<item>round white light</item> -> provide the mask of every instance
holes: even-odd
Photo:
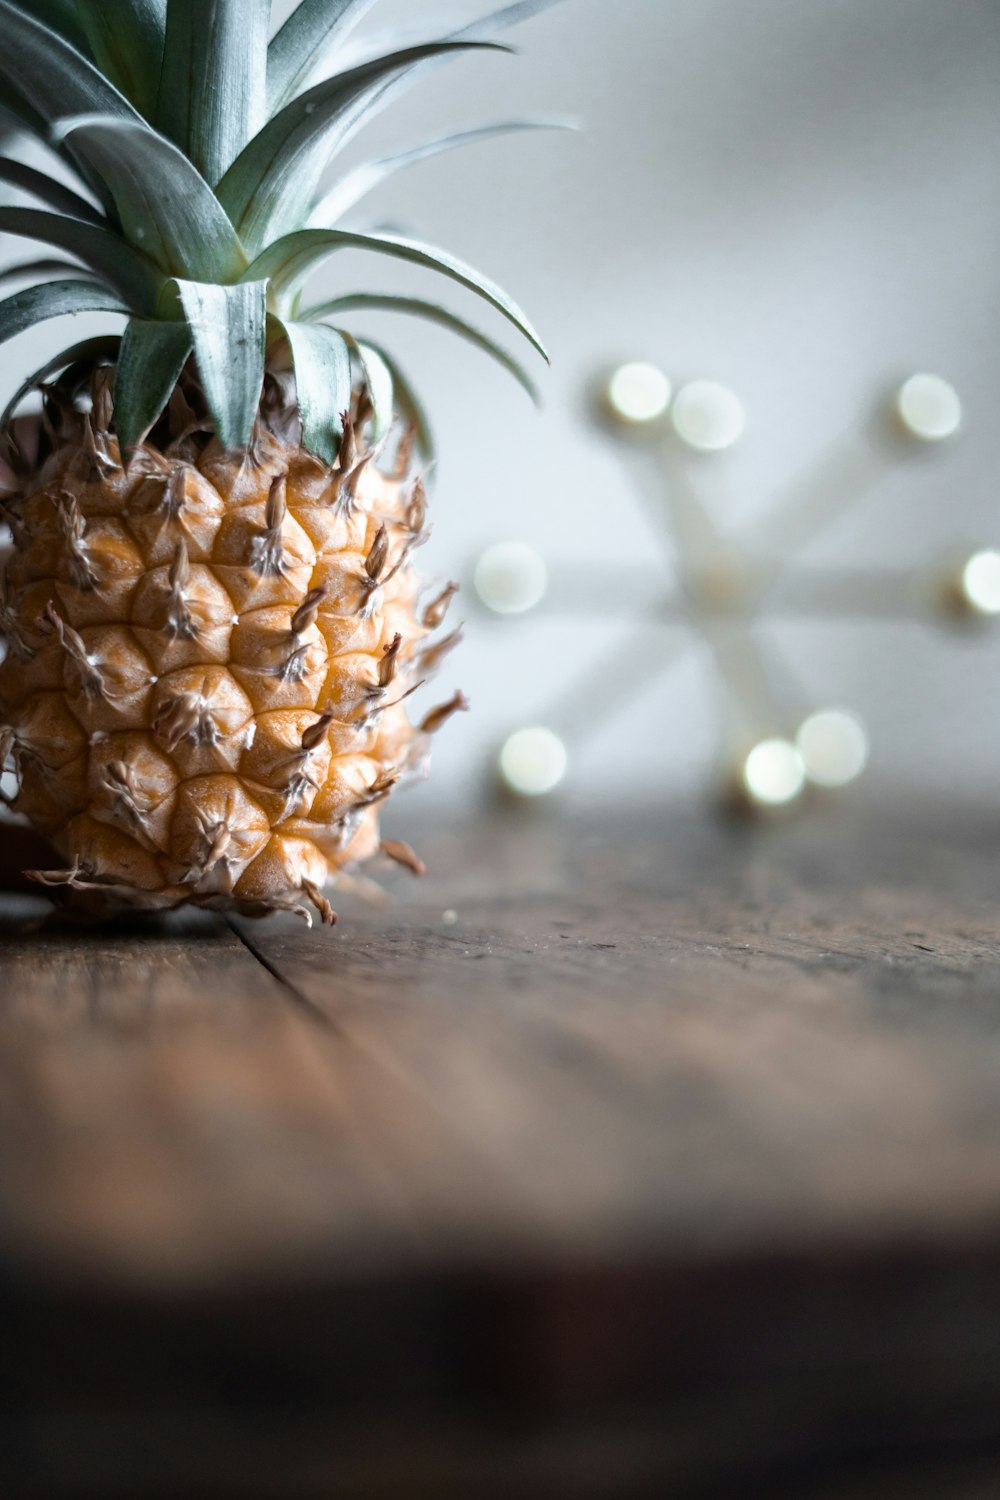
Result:
[[[475,569],[474,586],[481,600],[489,609],[499,614],[514,614],[523,613],[537,606],[545,595],[549,578],[545,561],[535,549],[521,542],[511,541],[494,544],[482,554]]]
[[[742,778],[745,791],[752,802],[764,806],[780,806],[794,801],[802,792],[806,778],[806,769],[802,755],[796,745],[782,738],[772,738],[759,743],[748,753],[742,769]]]
[[[803,722],[796,735],[796,744],[802,758],[808,779],[823,787],[844,787],[859,776],[867,764],[869,752],[869,739],[864,725],[858,716],[846,710],[828,709],[815,712]]]
[[[675,398],[671,418],[677,436],[688,446],[702,452],[718,452],[732,447],[742,435],[746,422],[745,410],[739,398],[725,386],[711,381],[697,380],[682,387]]]
[[[961,401],[955,389],[946,380],[933,374],[919,373],[906,380],[897,394],[896,409],[902,424],[911,435],[925,442],[938,442],[953,436],[961,426],[962,414]]]
[[[609,379],[606,390],[606,401],[613,415],[625,423],[638,425],[654,421],[663,416],[669,405],[672,392],[671,382],[663,371],[651,363],[637,361],[624,364],[614,370]]]
[[[1000,551],[988,549],[974,553],[966,562],[961,575],[961,590],[964,601],[975,613],[988,616],[1000,615]]]
[[[518,730],[510,736],[501,749],[499,760],[501,775],[509,788],[520,795],[530,797],[543,796],[552,792],[562,780],[568,767],[568,755],[564,742],[552,731],[543,727],[532,727]]]

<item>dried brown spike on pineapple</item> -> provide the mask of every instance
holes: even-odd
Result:
[[[420,729],[423,734],[429,735],[436,734],[456,713],[469,711],[471,706],[464,693],[458,690],[450,700],[430,711],[420,725]]]
[[[429,630],[437,629],[444,622],[453,599],[460,589],[460,585],[456,582],[449,582],[439,594],[425,607],[422,618],[422,622],[425,628]]]
[[[395,862],[407,869],[416,876],[421,877],[426,874],[426,865],[409,845],[402,841],[396,840],[383,840],[380,845],[381,852]]]

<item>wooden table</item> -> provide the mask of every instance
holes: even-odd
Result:
[[[666,812],[590,827],[519,815],[420,841],[434,872],[381,911],[346,901],[334,932],[193,916],[85,932],[39,920],[39,902],[9,895],[0,908],[0,1489],[3,1500],[345,1496],[351,1500],[713,1496],[981,1500],[1000,1494],[1000,943],[997,919],[998,810],[880,810],[877,804],[850,816],[824,808],[802,824],[734,831]],[[390,832],[414,835],[405,803]]]

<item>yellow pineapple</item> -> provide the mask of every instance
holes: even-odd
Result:
[[[78,185],[0,157],[0,178],[45,206],[0,208],[0,230],[54,247],[74,260],[38,259],[15,269],[37,283],[0,302],[0,342],[45,319],[83,311],[126,315],[124,335],[92,338],[65,351],[25,381],[0,421],[9,482],[1,513],[13,539],[0,569],[0,767],[16,775],[15,808],[58,849],[63,866],[35,877],[95,911],[199,905],[262,913],[283,908],[334,919],[323,889],[334,876],[381,851],[419,871],[407,846],[379,839],[380,806],[395,786],[424,770],[430,737],[466,702],[459,692],[411,724],[406,701],[458,641],[444,621],[455,585],[426,592],[412,557],[426,537],[427,426],[392,358],[353,330],[366,309],[387,307],[433,319],[472,340],[532,387],[511,356],[451,312],[426,299],[355,290],[310,306],[304,284],[317,265],[342,247],[366,250],[442,274],[485,299],[544,353],[525,317],[498,287],[445,252],[397,235],[336,228],[336,221],[390,172],[452,145],[546,121],[513,121],[431,141],[344,173],[322,193],[329,162],[376,108],[452,54],[496,45],[492,33],[554,2],[523,0],[439,42],[408,46],[350,65],[346,37],[372,0],[304,0],[270,40],[268,0],[1,0],[3,105],[23,129],[56,150]],[[21,401],[41,391],[41,416],[16,416]]]

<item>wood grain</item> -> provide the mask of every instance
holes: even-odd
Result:
[[[452,880],[413,889],[390,917],[353,910],[337,930],[302,934],[282,924],[244,932],[261,956],[344,1037],[441,1117],[493,1169],[519,1186],[531,1217],[511,1222],[507,1200],[482,1194],[479,1229],[572,1249],[668,1242],[680,1247],[909,1231],[927,1234],[1000,1219],[1000,964],[992,857],[965,852],[960,876],[947,848],[909,868],[907,837],[898,830],[894,849],[828,841],[825,862],[796,830],[780,838],[682,836],[678,843],[597,834],[549,837],[544,829],[522,830],[454,862]]]
[[[728,1497],[985,1500],[1000,1492],[1000,935],[996,919],[998,820],[954,810],[893,813],[890,806],[850,819],[733,832],[676,816],[632,826],[508,818],[467,832],[398,828],[429,860],[426,882],[391,877],[396,904],[378,911],[347,901],[333,934],[281,922],[228,924],[202,914],[85,931],[46,921],[40,902],[8,896],[0,913],[0,1489],[9,1500],[179,1496],[434,1497]]]

